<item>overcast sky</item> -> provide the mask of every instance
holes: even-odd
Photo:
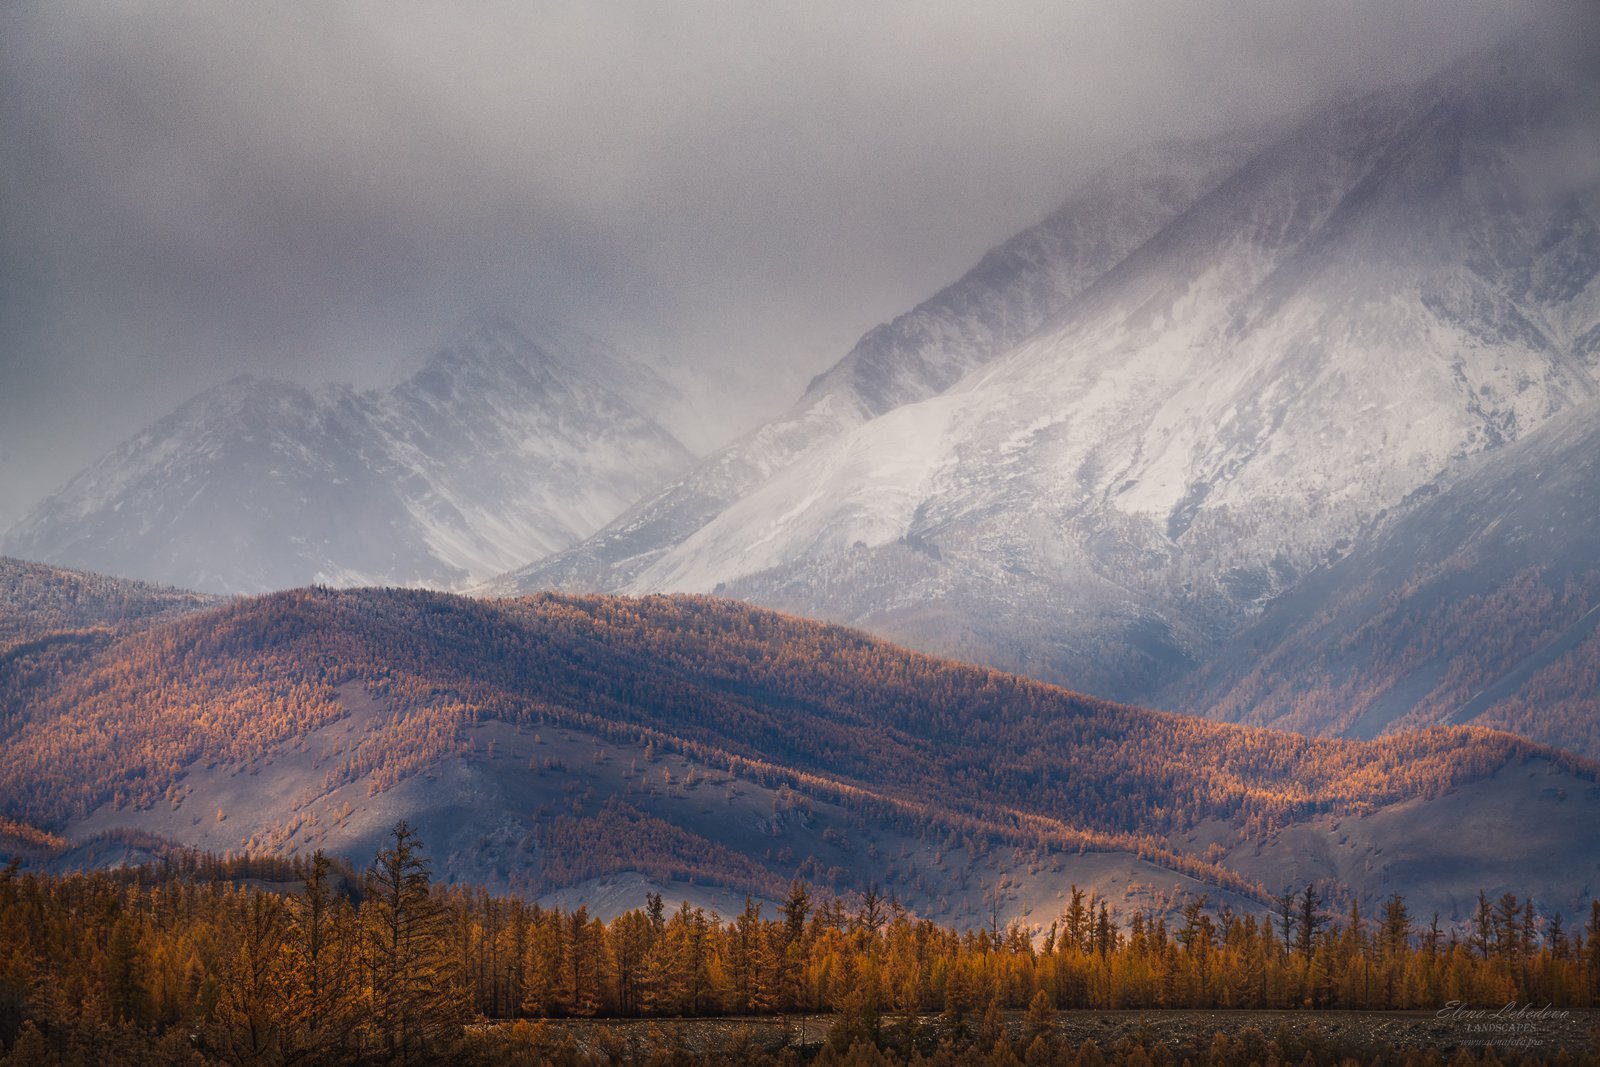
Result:
[[[394,364],[435,346],[473,309],[488,305],[565,320],[650,357],[716,368],[750,382],[749,418],[785,402],[865,331],[959,276],[983,251],[1045,215],[1090,170],[1137,143],[1228,126],[1303,107],[1332,94],[1416,77],[1502,32],[1530,8],[1507,0],[1332,0],[957,2],[538,3],[188,3],[8,0],[0,9],[0,529],[98,455],[195,392],[240,373],[377,384]]]

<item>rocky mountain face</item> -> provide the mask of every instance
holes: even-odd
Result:
[[[283,382],[242,377],[201,394],[100,460],[8,532],[4,546],[13,555],[220,592],[252,592],[312,583],[458,585],[560,549],[593,532],[643,493],[687,468],[692,458],[670,433],[625,398],[662,394],[664,386],[581,333],[547,327],[530,335],[501,318],[482,319],[386,391],[368,393],[337,385],[314,390]]]
[[[789,416],[751,435],[578,547],[488,587],[499,592],[548,586],[643,591],[714,591],[866,627],[914,645],[1000,665],[1125,700],[1165,696],[1289,591],[1398,527],[1432,491],[1565,413],[1593,409],[1600,356],[1600,69],[1595,59],[1527,38],[1462,62],[1423,83],[1341,103],[1233,154],[1217,148],[1210,167],[1179,165],[1173,186],[1147,179],[1119,186],[1142,205],[1103,210],[1092,195],[999,251],[949,292],[867,337]],[[1098,221],[1133,239],[1096,244]],[[1594,486],[1592,464],[1569,476]]]

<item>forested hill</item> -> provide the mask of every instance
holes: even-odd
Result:
[[[146,619],[157,615],[178,614],[220,603],[219,597],[137,581],[33,563],[0,556],[0,649],[12,641],[48,632],[90,628]]]
[[[1569,813],[1591,805],[1596,765],[1501,733],[1441,728],[1367,741],[1321,740],[1114,705],[1013,676],[921,655],[851,631],[706,597],[541,597],[487,602],[425,591],[304,589],[226,603],[202,612],[156,619],[76,658],[14,653],[0,678],[0,814],[60,833],[132,825],[192,845],[292,852],[319,845],[359,847],[393,816],[449,810],[432,837],[520,840],[479,861],[504,883],[531,868],[541,889],[631,867],[766,890],[799,872],[826,873],[842,888],[894,868],[937,900],[945,873],[929,874],[956,851],[970,864],[1005,844],[1017,859],[1007,877],[1047,878],[1050,854],[1120,852],[1256,898],[1301,872],[1236,868],[1223,861],[1319,820],[1359,817],[1420,805],[1536,767],[1533,793],[1553,784],[1573,795]],[[723,795],[672,807],[703,782],[715,780]],[[641,840],[662,852],[655,867],[634,849]],[[610,843],[617,854],[598,867],[587,856]]]

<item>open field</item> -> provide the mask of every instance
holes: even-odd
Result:
[[[1203,1061],[1219,1034],[1242,1045],[1250,1061],[1265,1062],[1266,1043],[1275,1041],[1285,1062],[1299,1063],[1308,1050],[1318,1062],[1354,1058],[1364,1063],[1387,1060],[1392,1051],[1435,1050],[1447,1059],[1463,1048],[1478,1056],[1489,1046],[1505,1061],[1527,1056],[1549,1058],[1563,1052],[1575,1058],[1600,1051],[1600,1011],[1569,1011],[1538,1014],[1536,1006],[1519,1015],[1516,1009],[1450,1009],[1416,1012],[1210,1010],[1131,1011],[1062,1011],[1055,1018],[1057,1040],[1075,1048],[1090,1040],[1108,1054],[1124,1041],[1140,1043],[1150,1052],[1164,1044],[1175,1063]],[[829,1014],[722,1018],[553,1020],[535,1024],[540,1046],[552,1052],[570,1043],[578,1051],[627,1060],[630,1053],[673,1048],[708,1062],[734,1061],[746,1049],[773,1051],[788,1046],[804,1055],[824,1044],[837,1017]],[[939,1015],[918,1018],[913,1043],[926,1053],[953,1032]],[[883,1027],[889,1045],[909,1029],[903,1018],[885,1017]],[[1015,1043],[1024,1026],[1022,1013],[1006,1014],[1007,1037]],[[978,1029],[977,1018],[967,1022],[969,1036]]]

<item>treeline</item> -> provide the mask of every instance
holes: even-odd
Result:
[[[68,842],[60,836],[0,815],[0,855],[47,855],[64,850]]]
[[[669,822],[643,813],[614,796],[607,798],[595,817],[576,817],[564,814],[553,816],[541,831],[542,852],[538,881],[528,887],[546,892],[623,870],[640,872],[659,883],[678,881],[742,886],[770,896],[781,892],[784,884],[777,876],[746,855],[683,830]]]
[[[1487,900],[1464,932],[1415,923],[1402,898],[1392,897],[1376,917],[1330,915],[1312,888],[1282,896],[1276,916],[1241,915],[1194,898],[1172,919],[1139,911],[1126,918],[1075,888],[1065,912],[1043,932],[1012,926],[959,931],[913,917],[872,887],[854,899],[821,898],[794,882],[774,915],[752,902],[730,919],[652,896],[645,907],[605,923],[590,915],[433,883],[416,834],[403,824],[360,877],[319,855],[302,863],[208,860],[125,871],[45,877],[11,868],[0,874],[0,1043],[64,1061],[150,1055],[165,1063],[204,1058],[236,1063],[422,1062],[510,1052],[502,1044],[527,1028],[474,1028],[474,1020],[833,1013],[830,1043],[838,1052],[920,1040],[905,1021],[934,1017],[932,1035],[983,1040],[985,1050],[1007,1036],[1006,1012],[1027,1011],[1035,1032],[1011,1052],[1027,1056],[1055,1010],[1075,1008],[1436,1008],[1451,1001],[1495,1007],[1512,1001],[1585,1009],[1600,1003],[1600,902],[1576,931],[1511,895]]]

